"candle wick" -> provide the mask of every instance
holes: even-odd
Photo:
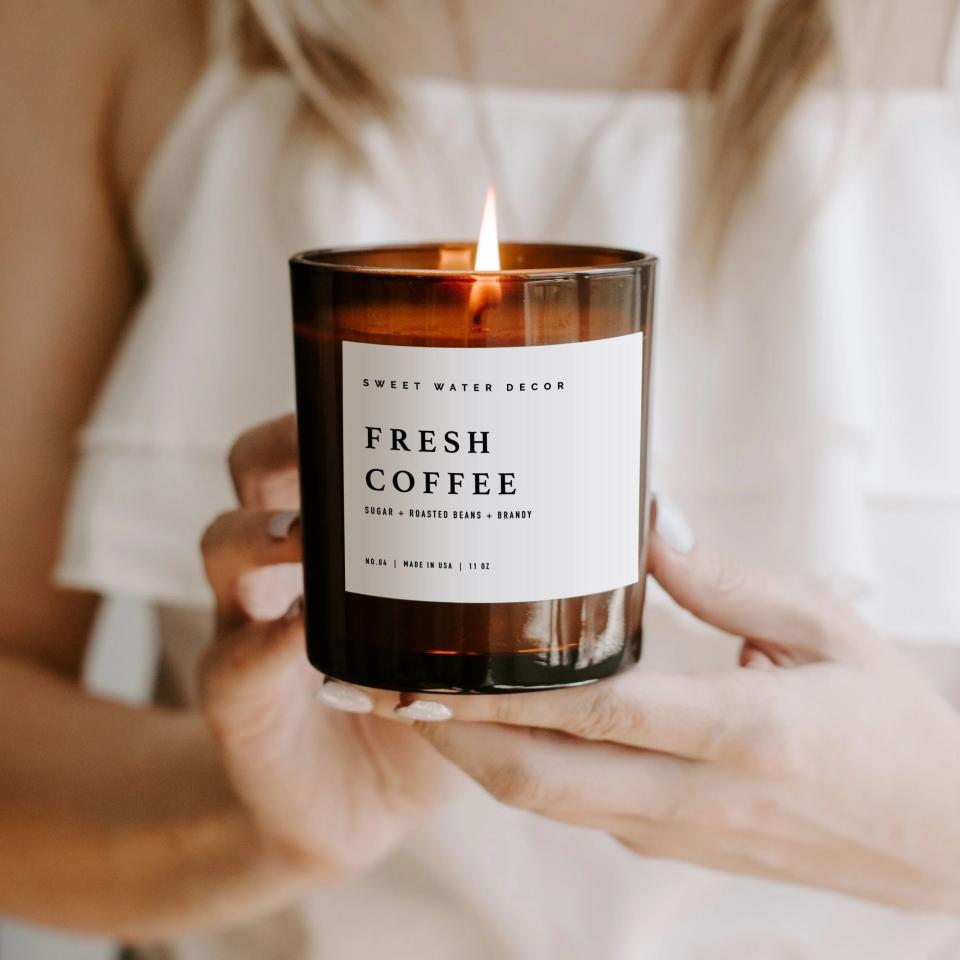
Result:
[[[502,299],[502,293],[499,282],[494,278],[478,278],[474,283],[469,295],[468,306],[469,315],[472,325],[481,327],[485,313],[488,309],[498,307]]]

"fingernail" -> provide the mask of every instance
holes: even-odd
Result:
[[[424,700],[416,700],[408,704],[398,706],[394,710],[395,715],[407,719],[418,721],[436,722],[448,720],[453,716],[452,712],[446,705],[436,701]]]
[[[268,525],[268,533],[274,539],[279,540],[283,540],[287,538],[299,518],[299,511],[280,511],[275,513],[269,518]]]
[[[326,679],[315,697],[326,706],[342,711],[354,713],[367,713],[373,710],[373,702],[367,694],[355,687],[330,679]]]
[[[695,540],[691,527],[678,507],[667,498],[658,494],[656,498],[656,505],[654,527],[658,535],[674,550],[682,554],[689,553],[693,548]]]
[[[289,622],[299,617],[303,609],[303,597],[299,596],[293,601],[283,616],[283,620]]]

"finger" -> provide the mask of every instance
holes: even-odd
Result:
[[[755,641],[745,641],[741,647],[739,658],[740,666],[751,669],[770,670],[785,665],[777,659],[769,648],[764,647]]]
[[[609,832],[639,855],[680,860],[727,871],[788,881],[824,884],[824,867],[836,842],[834,836],[787,829],[774,814],[782,800],[775,800],[756,783],[748,783],[709,765],[607,744],[586,743],[554,733],[538,734],[512,728],[451,722],[444,724],[416,724],[416,729],[446,758],[458,766],[501,802],[565,822]],[[833,862],[828,885],[845,892],[863,891],[862,876],[887,876],[889,869],[885,854],[870,853]]]
[[[416,724],[416,728],[436,749],[501,802],[564,822],[612,833],[631,850],[643,856],[675,859],[735,872],[789,879],[793,871],[788,854],[796,852],[795,844],[769,834],[762,817],[753,814],[770,806],[764,796],[734,777],[710,765],[613,745],[583,742],[552,733],[538,735],[512,728],[451,722],[446,724]]]
[[[318,701],[328,708],[350,713],[368,713],[375,712],[382,716],[391,716],[399,701],[399,692],[384,689],[366,688],[344,682],[328,676],[324,681],[317,695]]]
[[[788,882],[796,882],[795,859],[804,851],[802,847],[750,831],[725,831],[714,826],[691,829],[686,825],[644,820],[628,815],[607,820],[603,827],[614,835],[623,846],[644,858],[669,859],[745,876],[757,876]],[[821,860],[819,885],[823,884],[823,869]]]
[[[299,505],[298,467],[296,421],[292,413],[249,429],[239,437],[231,449],[228,460],[232,480],[240,504],[251,509],[296,509]]]
[[[415,724],[415,728],[442,754],[503,803],[596,828],[604,828],[606,820],[627,814],[661,820],[683,818],[687,798],[704,795],[723,774],[706,764],[606,743],[590,743],[551,731],[535,731],[497,725],[454,722],[443,724]]]
[[[836,838],[828,834],[784,835],[779,828],[772,832],[766,824],[727,829],[718,824],[693,827],[647,820],[627,815],[605,820],[603,828],[614,834],[623,845],[641,856],[679,860],[727,872],[832,889],[839,892],[895,906],[910,902],[923,882],[919,872],[905,871],[902,862],[895,862],[884,852],[844,849],[842,856],[837,857]],[[891,890],[890,875],[902,876],[902,890]]]
[[[711,765],[616,746],[574,740],[552,732],[538,735],[512,728],[451,722],[446,724],[416,724],[416,729],[442,754],[501,802],[564,822],[611,833],[630,850],[642,856],[679,860],[732,872],[796,881],[800,863],[816,862],[818,852],[821,882],[823,853],[771,830],[767,824],[770,802],[765,793]]]
[[[752,677],[738,670],[688,675],[660,673],[637,668],[596,684],[557,690],[504,695],[468,697],[402,694],[401,703],[441,706],[456,719],[554,730],[587,740],[612,742],[691,758],[714,759],[722,752],[723,744],[733,739],[736,732],[753,726],[754,699],[751,688]],[[387,717],[390,711],[378,703],[377,711]],[[418,716],[402,706],[403,715]]]
[[[689,863],[729,873],[754,876],[762,872],[754,862],[741,851],[717,850],[716,830],[691,831],[688,827],[652,821],[645,821],[628,815],[609,820],[604,827],[627,849],[643,858],[666,859]]]
[[[301,601],[296,601],[280,619],[264,622],[248,622],[222,634],[220,640],[205,651],[199,670],[201,697],[206,710],[215,712],[220,719],[229,718],[231,710],[242,710],[247,716],[252,711],[274,711],[283,705],[277,702],[276,690],[290,688],[286,685],[291,674],[301,674],[305,681],[318,682],[317,674],[305,667],[305,638]]]
[[[240,510],[222,514],[206,529],[201,542],[201,550],[208,580],[214,593],[220,624],[227,625],[258,615],[262,605],[256,589],[258,585],[246,575],[271,567],[281,571],[280,565],[300,563],[302,549],[299,525],[294,514],[287,512],[258,512]],[[260,586],[269,588],[270,583],[261,582]]]
[[[764,570],[746,566],[734,558],[677,534],[686,524],[673,504],[661,498],[654,506],[654,530],[649,542],[649,568],[651,573],[677,603],[705,622],[731,634],[766,641],[791,649],[795,661],[859,658],[867,631],[851,609],[827,591],[810,584],[777,576]]]

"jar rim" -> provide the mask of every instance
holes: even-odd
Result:
[[[424,259],[431,253],[438,264],[442,253],[449,253],[472,262],[476,247],[476,242],[458,241],[453,242],[322,248],[303,251],[290,257],[291,267],[323,271],[365,274],[387,277],[473,280],[494,277],[509,280],[543,279],[631,273],[643,268],[652,268],[659,259],[654,255],[625,248],[554,243],[523,243],[505,242],[498,245],[505,263],[522,263],[533,254],[548,260],[552,257],[559,261],[556,265],[510,267],[497,271],[474,270],[468,267],[444,268],[403,264],[403,254],[409,254],[411,260]],[[395,258],[398,262],[390,265],[390,258]]]

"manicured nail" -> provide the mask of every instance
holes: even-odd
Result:
[[[658,494],[656,498],[656,506],[654,526],[657,533],[673,550],[682,554],[690,553],[695,543],[695,539],[691,527],[678,507],[667,498]]]
[[[287,622],[293,621],[302,614],[303,606],[303,597],[299,596],[293,601],[283,616],[283,620]]]
[[[354,713],[370,713],[373,708],[373,702],[367,694],[355,687],[330,679],[326,679],[315,697],[326,706],[342,711]]]
[[[394,710],[395,715],[407,719],[418,721],[438,722],[450,719],[453,715],[451,710],[445,705],[439,702],[427,700],[416,700],[408,704],[398,706]]]
[[[299,511],[280,511],[275,513],[269,518],[268,525],[268,533],[274,539],[279,540],[283,540],[288,537],[299,517]]]

